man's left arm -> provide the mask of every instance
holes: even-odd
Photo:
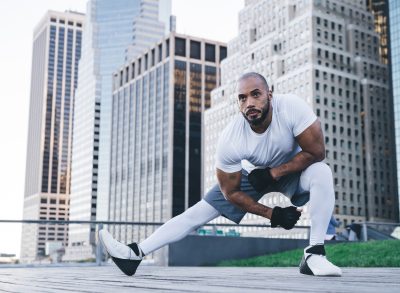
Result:
[[[317,119],[307,128],[300,134],[295,138],[302,150],[297,154],[288,162],[276,167],[270,169],[270,173],[273,178],[277,180],[281,177],[292,173],[301,171],[305,169],[312,164],[324,160],[325,156],[325,146],[323,133],[321,127],[321,122]]]

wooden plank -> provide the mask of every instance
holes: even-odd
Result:
[[[313,277],[299,274],[298,268],[235,268],[213,267],[171,267],[141,266],[134,277],[124,276],[114,265],[98,267],[58,267],[36,268],[0,268],[0,291],[9,292],[114,292],[226,292],[266,292],[270,291],[283,292],[364,292],[399,292],[400,284],[400,268],[343,268],[343,277]]]

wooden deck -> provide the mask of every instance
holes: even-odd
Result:
[[[171,267],[141,266],[134,277],[128,277],[124,275],[113,265],[98,267],[52,267],[30,268],[0,268],[0,292],[112,292],[116,293],[125,292],[251,292],[372,292],[400,292],[400,268],[343,268],[343,277],[316,277],[300,275],[297,268],[234,268],[212,267]]]

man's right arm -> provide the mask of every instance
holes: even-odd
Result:
[[[293,205],[285,208],[278,207],[272,208],[261,204],[245,193],[241,191],[240,187],[241,181],[241,171],[231,173],[227,173],[217,168],[217,178],[222,192],[227,200],[241,209],[248,212],[267,218],[271,220],[271,227],[275,227],[280,226],[287,230],[292,229],[297,222],[301,215],[301,210],[296,209]]]
[[[245,193],[240,190],[241,176],[241,171],[236,172],[232,173],[227,173],[217,168],[217,177],[221,190],[224,195],[226,199],[243,210],[247,212],[255,214],[266,218],[271,219],[273,209],[259,203]]]

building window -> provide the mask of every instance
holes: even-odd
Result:
[[[190,58],[197,59],[201,59],[201,43],[196,41],[191,40],[190,43]]]
[[[224,60],[227,56],[227,48],[223,46],[220,46],[220,61]]]
[[[151,54],[151,67],[155,65],[155,49],[152,49]]]
[[[175,40],[175,55],[177,56],[181,56],[185,57],[186,55],[186,40],[181,38],[176,37]]]
[[[165,50],[166,48],[166,53],[165,53],[167,58],[168,56],[169,58],[170,46],[170,42],[168,38],[166,41],[166,46]]]
[[[215,62],[215,45],[206,43],[205,48],[205,59],[206,61]]]
[[[161,62],[162,58],[162,44],[159,44],[158,47],[158,62]]]

